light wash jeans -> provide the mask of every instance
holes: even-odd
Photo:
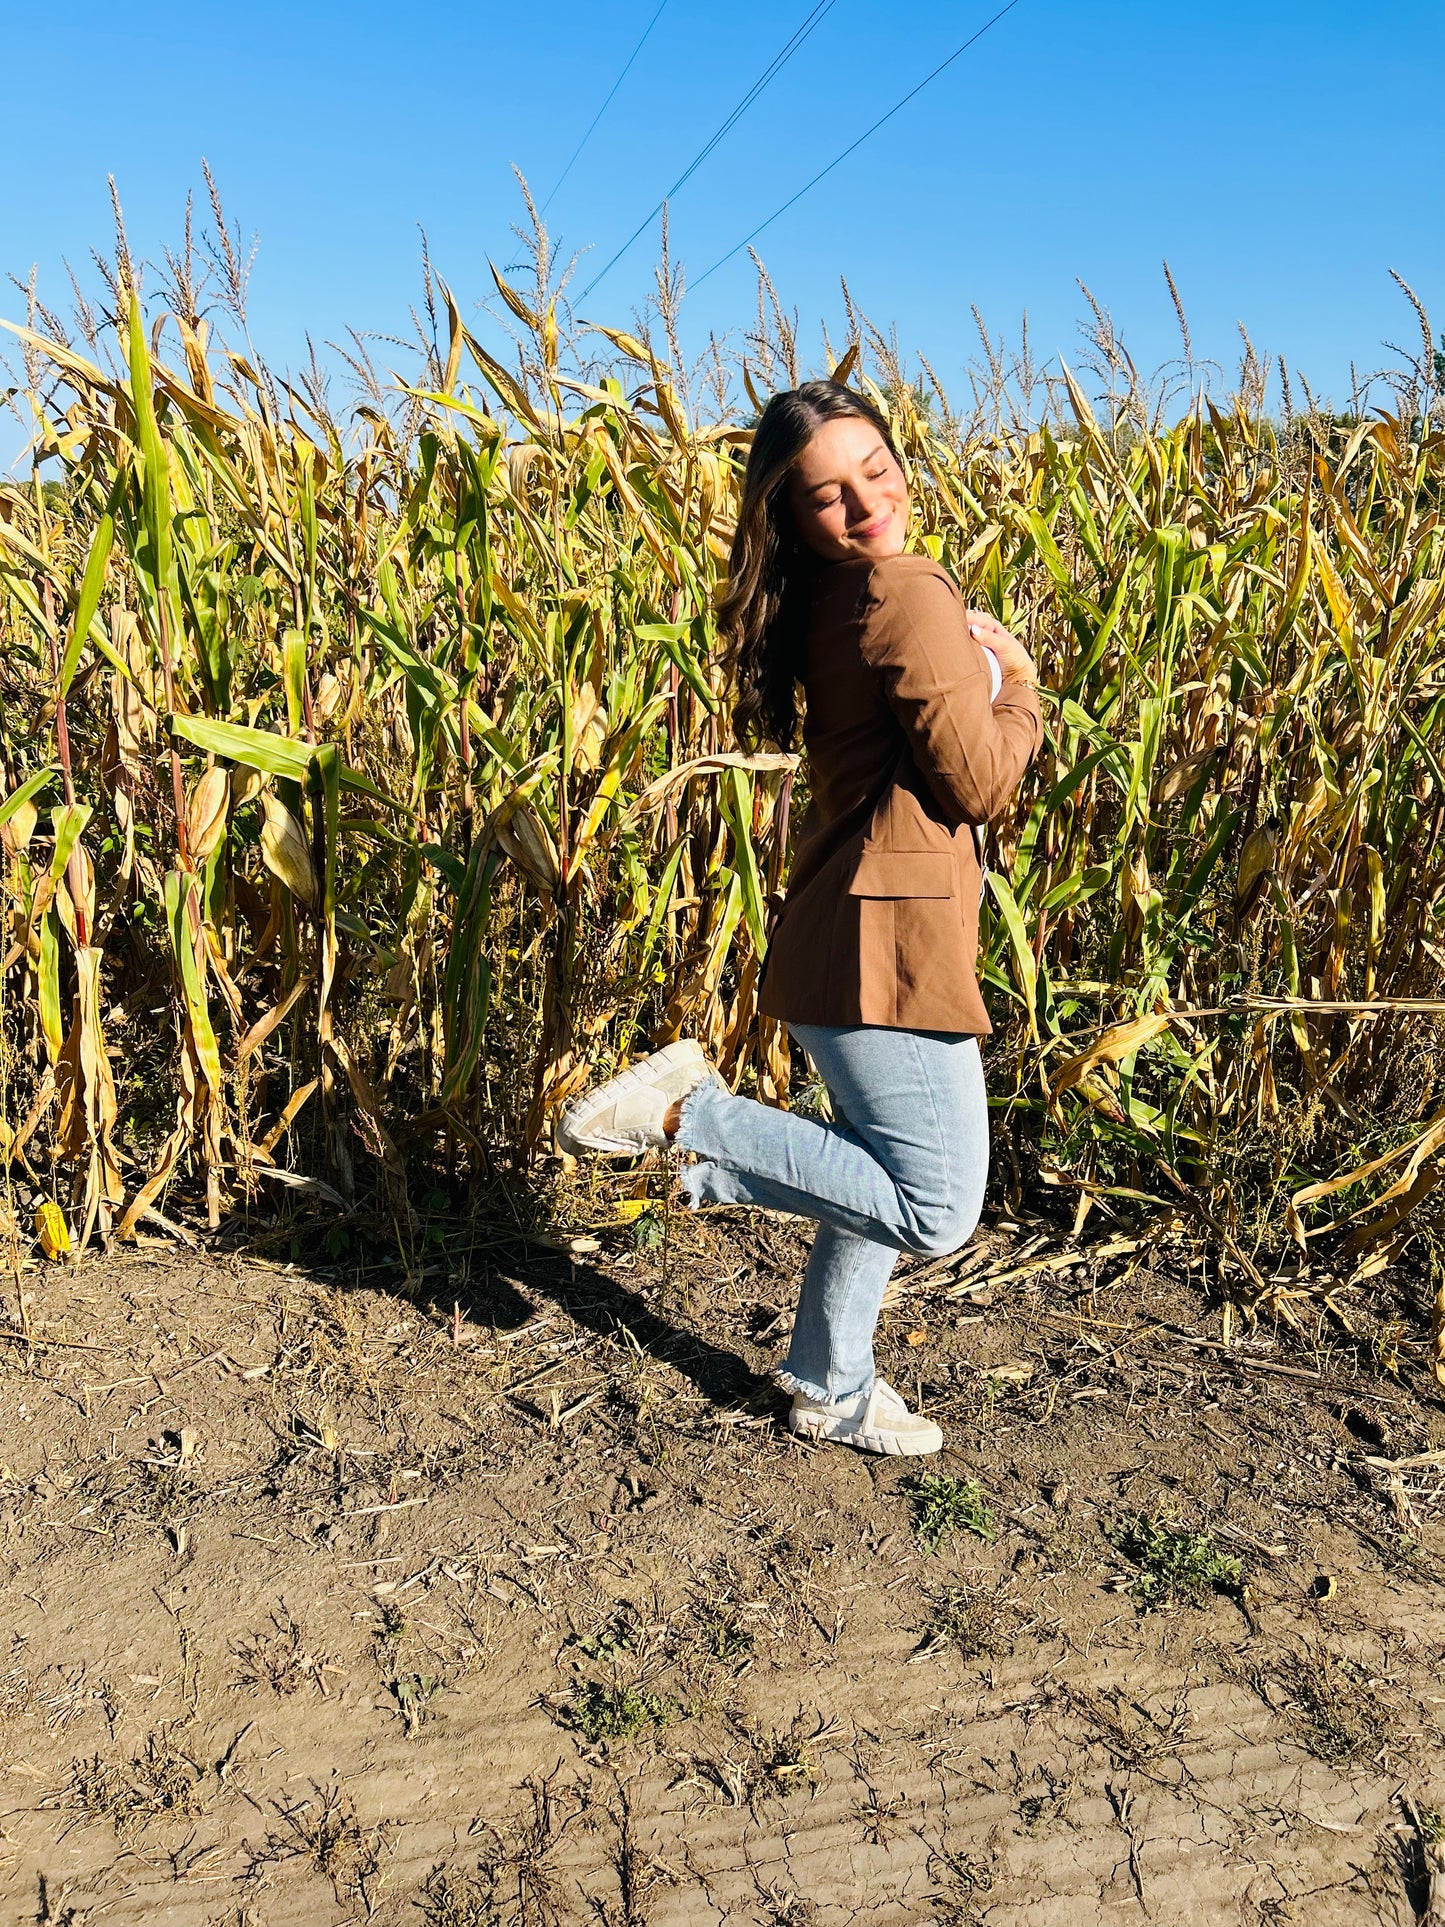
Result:
[[[837,1028],[791,1025],[830,1093],[835,1122],[827,1123],[764,1106],[710,1084],[697,1087],[684,1101],[676,1144],[699,1159],[680,1174],[687,1201],[761,1205],[820,1221],[802,1284],[790,1349],[780,1373],[785,1386],[815,1398],[837,1400],[873,1387],[873,1336],[886,1283],[901,1251],[940,1257],[960,1248],[978,1224],[988,1169],[988,1115],[978,1042],[973,1036],[868,1026]]]

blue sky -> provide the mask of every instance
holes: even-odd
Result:
[[[1329,395],[1347,393],[1349,363],[1378,364],[1384,339],[1416,342],[1419,330],[1387,272],[1403,272],[1445,324],[1445,33],[1438,4],[1221,0],[1197,6],[1024,0],[900,116],[758,242],[811,347],[820,316],[841,333],[840,272],[868,314],[957,383],[977,344],[969,307],[1012,337],[1026,309],[1038,357],[1076,356],[1080,276],[1109,308],[1145,368],[1178,352],[1178,338],[1159,263],[1170,259],[1202,357],[1237,358],[1236,320]],[[657,0],[552,0],[544,7],[274,3],[200,10],[160,0],[143,11],[77,2],[56,13],[11,9],[3,26],[8,190],[0,202],[0,268],[23,276],[37,262],[43,292],[64,297],[63,256],[82,268],[110,236],[106,174],[115,173],[138,254],[178,240],[186,194],[208,157],[232,214],[260,236],[251,307],[257,345],[280,367],[301,360],[304,341],[356,329],[403,332],[419,287],[417,223],[466,309],[491,292],[485,262],[516,259],[514,161],[545,195],[653,11]],[[673,245],[695,278],[994,11],[999,3],[837,0],[810,41],[673,205]],[[592,246],[579,288],[645,214],[809,9],[809,0],[672,1],[548,216],[563,250]],[[754,279],[745,255],[706,281],[684,309],[689,343],[748,324]],[[623,326],[648,285],[655,227],[607,277],[584,312]],[[0,312],[19,319],[22,298],[7,288]],[[14,456],[15,433],[0,428],[0,456]]]

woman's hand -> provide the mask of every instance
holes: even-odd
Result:
[[[1036,688],[1038,681],[1037,668],[1028,650],[991,615],[984,611],[969,609],[968,616],[970,634],[975,641],[991,650],[998,660],[1004,680],[1022,681]]]

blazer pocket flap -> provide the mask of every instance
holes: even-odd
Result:
[[[955,894],[954,858],[949,851],[865,850],[861,854],[847,891],[850,895],[871,898],[949,898]]]

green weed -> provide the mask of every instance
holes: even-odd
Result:
[[[647,1732],[668,1726],[678,1713],[674,1702],[639,1688],[590,1680],[580,1682],[560,1716],[560,1723],[570,1728],[589,1744],[607,1747],[629,1744]]]
[[[1103,1527],[1110,1544],[1138,1569],[1129,1584],[1130,1594],[1144,1611],[1183,1605],[1202,1607],[1217,1593],[1238,1599],[1244,1582],[1240,1559],[1220,1550],[1208,1532],[1191,1532],[1140,1514],[1131,1519],[1114,1522]]]
[[[994,1521],[981,1489],[975,1479],[959,1480],[946,1475],[931,1474],[917,1477],[910,1486],[914,1532],[927,1550],[936,1551],[947,1537],[956,1530],[968,1532],[988,1541],[994,1538]]]
[[[710,1657],[723,1662],[737,1662],[749,1656],[755,1651],[755,1635],[733,1612],[723,1610],[699,1611],[698,1620],[701,1643]]]

